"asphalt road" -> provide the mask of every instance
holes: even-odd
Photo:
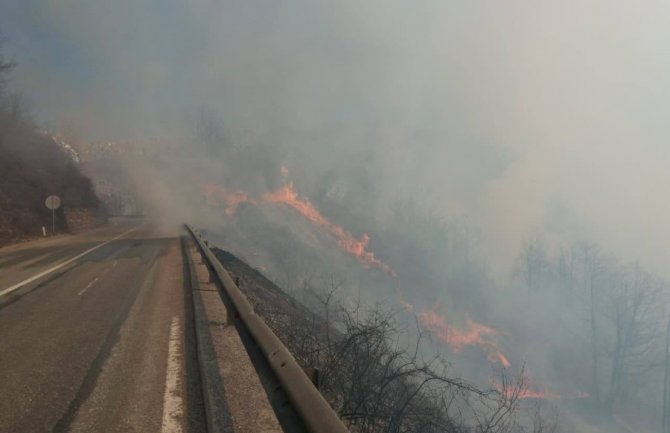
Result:
[[[184,266],[177,233],[160,232],[145,220],[115,220],[110,226],[76,236],[66,236],[0,248],[0,432],[204,432],[200,383],[195,361],[190,295],[184,288]]]

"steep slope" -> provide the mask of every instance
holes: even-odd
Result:
[[[99,203],[89,179],[82,174],[73,159],[49,136],[38,133],[31,124],[15,118],[8,110],[0,108],[0,245],[16,239],[38,235],[42,226],[51,226],[51,214],[44,204],[45,197],[54,194],[60,196],[64,206],[71,209],[76,208],[97,209]],[[57,213],[57,228],[63,231],[68,229],[62,207]]]

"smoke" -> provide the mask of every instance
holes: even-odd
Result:
[[[670,241],[670,207],[662,192],[670,181],[667,122],[670,112],[669,31],[670,7],[666,2],[592,1],[532,2],[370,0],[365,2],[237,0],[125,0],[95,3],[71,0],[4,0],[0,6],[0,26],[19,65],[12,84],[29,97],[39,122],[57,128],[74,123],[82,140],[153,139],[156,158],[137,175],[158,214],[175,222],[186,219],[214,227],[235,212],[276,221],[283,235],[290,233],[312,246],[316,239],[285,223],[285,217],[246,202],[279,190],[287,181],[284,165],[300,196],[316,207],[321,216],[355,240],[371,238],[363,245],[399,272],[399,285],[426,308],[449,292],[453,310],[479,311],[469,324],[486,327],[483,317],[502,317],[489,306],[498,302],[508,313],[514,301],[479,278],[476,291],[455,278],[444,284],[439,276],[449,275],[437,260],[430,264],[436,277],[419,280],[420,269],[399,253],[424,235],[414,226],[400,243],[389,245],[381,228],[367,225],[372,220],[403,228],[398,203],[409,203],[437,221],[456,222],[478,240],[470,275],[487,265],[496,281],[505,281],[518,269],[517,259],[525,241],[540,233],[548,244],[558,247],[579,240],[592,240],[626,261],[637,260],[668,279],[665,251]],[[207,184],[218,185],[235,194],[234,208],[210,208],[202,195]],[[270,252],[252,248],[258,266],[270,260]],[[249,241],[248,235],[239,232],[226,240]],[[498,349],[493,330],[486,335],[491,348]],[[546,319],[543,312],[530,309],[527,316]],[[302,265],[314,265],[315,257],[303,257]],[[514,325],[507,320],[507,335],[514,335]],[[550,364],[543,350],[537,363]],[[321,265],[334,258],[323,253]]]
[[[668,62],[662,54],[670,35],[665,25],[670,11],[663,2],[570,1],[557,4],[425,1],[410,5],[401,1],[337,2],[271,1],[125,1],[110,3],[33,0],[1,4],[0,24],[20,65],[13,82],[32,102],[39,119],[54,126],[73,118],[86,139],[181,137],[194,107],[206,106],[220,113],[232,138],[254,136],[296,147],[317,173],[367,153],[374,156],[365,168],[376,178],[381,210],[398,198],[417,197],[448,218],[469,218],[485,231],[493,261],[501,271],[510,267],[507,258],[533,230],[545,225],[561,236],[588,236],[624,255],[663,270],[662,252],[670,237],[665,223],[670,209],[657,191],[668,180],[664,121],[667,117]]]

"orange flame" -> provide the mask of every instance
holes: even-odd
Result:
[[[293,183],[289,182],[275,192],[265,193],[262,197],[262,203],[281,203],[289,206],[314,224],[324,229],[338,240],[340,247],[346,252],[354,256],[366,267],[375,267],[395,277],[398,276],[391,267],[375,257],[374,253],[367,250],[370,239],[366,233],[359,239],[342,227],[333,223],[320,213],[309,199],[300,196],[295,190]],[[213,183],[207,183],[203,193],[210,205],[217,205],[222,202],[226,205],[225,213],[230,216],[234,215],[239,205],[244,202],[258,204],[242,191],[231,192],[224,187]],[[287,175],[289,170],[282,166],[282,174]]]
[[[448,325],[443,317],[436,312],[439,305],[432,309],[418,313],[417,315],[422,326],[435,335],[441,340],[445,342],[456,352],[461,352],[465,347],[472,346],[477,346],[482,348],[486,354],[489,361],[493,363],[498,363],[508,369],[512,364],[502,352],[493,338],[503,333],[495,329],[473,321],[470,316],[466,312],[466,329],[460,329],[454,326]],[[414,308],[411,304],[403,303],[406,309],[414,313]]]
[[[271,203],[283,203],[293,208],[304,217],[316,225],[325,229],[337,239],[340,246],[348,253],[356,257],[366,267],[376,267],[388,273],[393,276],[397,276],[393,269],[375,257],[374,253],[367,250],[367,246],[370,239],[366,233],[359,239],[343,228],[331,222],[316,209],[309,199],[300,196],[295,190],[291,181],[275,192],[267,193],[263,195],[263,201]]]
[[[590,394],[586,392],[574,392],[566,394],[561,394],[545,390],[539,387],[535,387],[523,385],[522,389],[519,389],[514,386],[503,387],[500,383],[494,381],[494,388],[508,399],[516,397],[521,400],[528,399],[560,400],[573,400],[591,398]]]
[[[292,182],[288,182],[276,191],[263,194],[260,202],[250,199],[247,193],[238,190],[232,192],[220,185],[209,183],[205,185],[203,194],[210,205],[225,204],[225,213],[230,216],[234,215],[240,203],[275,203],[287,205],[314,224],[324,229],[338,240],[338,243],[343,250],[354,256],[366,267],[376,267],[393,276],[398,277],[394,270],[376,257],[373,252],[367,250],[370,239],[366,233],[359,239],[342,227],[331,222],[314,206],[308,198],[299,195]],[[479,346],[486,354],[489,362],[501,364],[505,369],[510,367],[511,363],[503,353],[494,338],[502,334],[501,331],[474,321],[466,312],[466,325],[465,329],[447,324],[445,318],[437,313],[438,305],[429,310],[416,313],[413,305],[406,302],[399,296],[401,305],[409,312],[416,314],[422,326],[447,344],[457,353],[470,346]],[[589,394],[585,392],[562,394],[547,391],[540,388],[525,387],[521,390],[510,387],[505,388],[498,383],[494,383],[495,390],[509,397],[516,395],[519,399],[579,399],[590,398]],[[282,165],[281,173],[285,179],[288,175],[288,169]]]
[[[444,318],[435,311],[441,306],[437,304],[433,309],[418,313],[417,316],[422,326],[452,347],[454,351],[461,352],[466,346],[479,346],[486,352],[488,360],[493,363],[498,363],[507,369],[512,365],[499,348],[498,344],[492,338],[503,333],[502,332],[474,321],[466,314],[467,329],[463,330],[447,324]],[[540,387],[528,385],[529,379],[525,375],[521,389],[513,385],[504,387],[496,381],[492,381],[495,389],[501,394],[508,398],[529,399],[570,400],[591,398],[590,394],[583,392],[575,392],[564,394],[548,391]],[[415,314],[415,307],[401,298],[399,302],[409,313]]]

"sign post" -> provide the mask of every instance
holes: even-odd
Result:
[[[52,234],[55,235],[55,210],[59,208],[61,204],[61,201],[59,197],[55,195],[51,195],[46,199],[45,204],[47,208],[52,210]]]

